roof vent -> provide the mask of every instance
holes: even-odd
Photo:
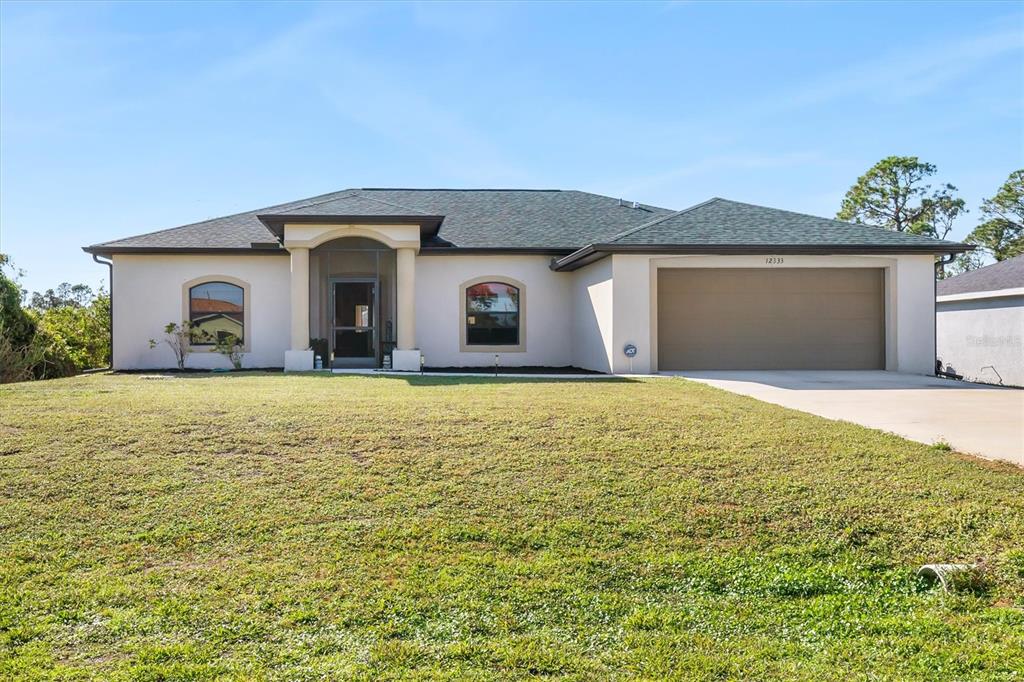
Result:
[[[640,205],[639,202],[635,201],[633,201],[631,205],[632,208],[635,209],[639,209]]]
[[[619,207],[623,206],[623,200],[624,199],[620,198],[618,200],[618,205]]]

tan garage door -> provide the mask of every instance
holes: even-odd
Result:
[[[872,268],[828,269],[703,269],[683,268],[658,270],[658,369],[884,369],[884,271]]]

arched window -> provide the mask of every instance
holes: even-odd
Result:
[[[465,287],[465,346],[519,346],[521,342],[520,313],[521,309],[521,292],[519,287],[500,281],[488,281],[470,284]]]
[[[231,334],[244,343],[245,313],[245,293],[243,287],[223,281],[208,281],[188,288],[189,319],[196,334],[195,345],[211,345]]]

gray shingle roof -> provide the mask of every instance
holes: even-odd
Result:
[[[311,216],[316,215],[349,215],[376,216],[399,215],[429,215],[423,211],[391,202],[383,199],[370,196],[366,193],[350,193],[340,196],[336,196],[326,199],[316,200],[291,208],[273,211],[277,215]]]
[[[1021,255],[937,282],[937,295],[941,296],[986,291],[995,291],[1005,289],[1024,288],[1024,255]]]
[[[249,249],[251,242],[271,242],[276,238],[257,216],[262,215],[444,215],[437,245],[448,245],[466,248],[536,248],[571,251],[600,237],[609,236],[657,216],[669,213],[669,209],[643,205],[634,209],[614,198],[578,191],[548,190],[349,189],[338,192],[160,231],[94,245],[87,249],[98,252],[126,249]]]
[[[646,224],[623,232],[607,243],[611,244],[634,245],[728,245],[801,246],[868,245],[872,246],[911,247],[948,245],[957,248],[957,243],[864,225],[851,223],[722,199],[716,198],[696,206],[656,218]]]
[[[643,245],[858,245],[897,248],[960,246],[956,244],[854,224],[719,199],[712,200],[680,212],[644,204],[636,207],[611,197],[569,190],[478,190],[369,188],[346,190],[174,228],[89,246],[86,250],[97,253],[138,250],[251,250],[253,243],[275,242],[276,237],[258,218],[266,215],[444,216],[437,237],[424,243],[424,247],[535,249],[570,252],[590,244]]]

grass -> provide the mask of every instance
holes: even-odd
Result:
[[[1024,659],[1024,471],[785,409],[677,379],[637,381],[532,381],[486,378],[390,378],[240,374],[165,377],[101,375],[0,387],[0,679],[206,680],[279,679],[777,678],[804,679],[1021,679]],[[944,595],[916,580],[915,569],[925,562],[977,560],[986,564],[987,586],[976,593]]]

